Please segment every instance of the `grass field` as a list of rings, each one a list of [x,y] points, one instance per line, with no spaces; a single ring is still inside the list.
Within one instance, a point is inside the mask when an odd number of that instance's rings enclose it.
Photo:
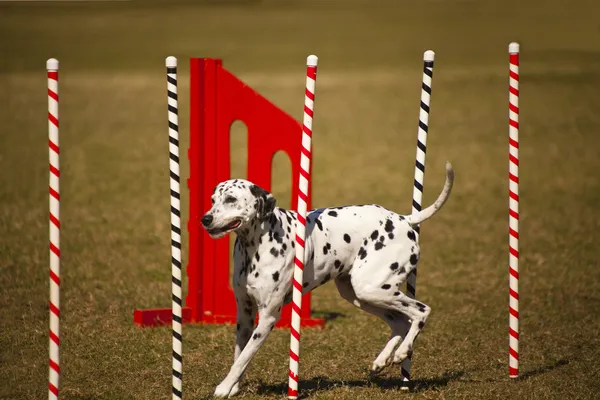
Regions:
[[[315,52],[320,58],[314,128],[314,207],[375,202],[402,213],[410,213],[423,50],[436,50],[424,203],[432,203],[443,185],[445,160],[452,161],[456,172],[455,190],[442,211],[422,227],[418,298],[434,309],[416,345],[413,363],[414,391],[400,392],[398,367],[371,379],[367,371],[389,335],[386,324],[340,299],[332,282],[313,292],[313,314],[328,318],[326,330],[303,329],[300,387],[306,397],[324,399],[468,398],[473,399],[594,399],[600,391],[600,210],[600,25],[596,1],[365,1],[212,1],[191,2],[0,2],[0,86],[4,97],[0,122],[0,399],[40,399],[46,397],[48,366],[48,175],[45,60],[53,56],[60,60],[62,284],[61,311],[61,398],[66,399],[157,399],[171,397],[171,328],[139,329],[131,321],[134,307],[170,307],[170,269],[166,91],[163,59],[170,54],[180,58],[180,118],[183,155],[188,146],[188,57],[222,57],[226,67],[299,120],[302,112],[305,56]],[[521,378],[508,379],[508,317],[507,48],[509,41],[521,42]],[[233,359],[234,326],[189,326],[184,327],[184,398],[206,398],[227,373]],[[286,397],[289,331],[275,330],[250,366],[242,396],[247,399]],[[277,159],[274,192],[284,206],[290,200],[289,162]],[[245,176],[242,130],[236,129],[233,148],[235,176]]]

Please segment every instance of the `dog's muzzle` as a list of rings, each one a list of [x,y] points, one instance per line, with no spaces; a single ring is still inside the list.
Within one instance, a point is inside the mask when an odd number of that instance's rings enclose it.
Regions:
[[[217,227],[210,227],[214,219],[212,215],[206,213],[201,220],[202,224],[207,231],[211,236],[220,236],[230,232],[236,229],[242,224],[242,220],[238,218],[223,226]]]

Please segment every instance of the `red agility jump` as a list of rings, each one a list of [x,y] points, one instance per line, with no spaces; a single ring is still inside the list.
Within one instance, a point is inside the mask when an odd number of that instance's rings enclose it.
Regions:
[[[248,158],[247,179],[270,191],[273,156],[282,149],[290,158],[292,167],[292,200],[291,209],[297,209],[299,171],[301,150],[302,127],[300,123],[255,91],[224,68],[220,59],[192,58],[190,66],[190,145],[188,156],[190,163],[190,177],[188,181],[190,208],[188,227],[189,249],[187,272],[188,284],[188,293],[183,311],[183,322],[219,324],[236,323],[236,305],[233,291],[230,286],[229,265],[230,246],[228,237],[216,240],[212,239],[201,226],[200,220],[205,211],[211,207],[210,197],[217,183],[230,178],[230,127],[237,119],[246,125],[248,133]],[[171,324],[172,308],[135,310],[134,323],[141,326],[155,326]],[[310,317],[310,293],[304,295],[301,319],[302,326],[324,326],[324,320]],[[276,327],[289,327],[291,322],[291,304],[283,308],[282,316]],[[307,206],[310,210],[310,197]]]

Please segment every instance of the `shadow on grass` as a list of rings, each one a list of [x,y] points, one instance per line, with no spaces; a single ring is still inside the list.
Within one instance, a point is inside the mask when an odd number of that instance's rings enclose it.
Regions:
[[[567,359],[561,359],[552,364],[541,366],[537,368],[530,371],[527,371],[519,375],[518,380],[525,380],[529,378],[549,372],[559,367],[569,364],[570,361]]]
[[[371,388],[398,389],[405,385],[401,378],[368,377],[363,380],[334,380],[321,376],[317,376],[307,380],[300,380],[301,398],[307,398],[315,395],[319,392],[330,390],[340,387],[355,388]],[[441,375],[433,378],[415,379],[409,383],[410,392],[420,392],[432,389],[438,389],[446,386],[449,382],[460,379],[464,375],[464,371],[447,371]],[[257,394],[262,395],[278,395],[287,394],[287,384],[267,385],[260,383],[258,387]]]
[[[562,366],[569,364],[570,360],[566,359],[561,359],[551,364],[544,365],[529,371],[523,372],[516,378],[513,380],[520,381],[525,380],[542,374],[550,372],[555,369]],[[491,382],[499,382],[508,378],[505,376],[501,378],[473,379],[462,380],[465,382],[481,383],[484,382],[488,383]]]

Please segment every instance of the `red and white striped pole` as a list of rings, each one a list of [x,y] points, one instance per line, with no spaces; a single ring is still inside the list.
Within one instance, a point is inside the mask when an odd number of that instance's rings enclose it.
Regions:
[[[290,357],[288,398],[297,399],[298,395],[300,340],[300,332],[302,297],[303,274],[305,255],[306,220],[310,174],[312,127],[318,57],[311,54],[307,59],[307,69],[305,99],[300,167],[298,203],[298,223],[296,228],[295,247],[295,266],[293,280],[293,290],[290,347]]]
[[[509,377],[514,378],[518,377],[519,329],[519,291],[518,287],[519,271],[518,265],[519,261],[519,250],[518,246],[519,234],[519,175],[518,171],[519,167],[518,149],[519,143],[519,44],[514,42],[509,45],[509,146]]]
[[[49,168],[50,172],[49,183],[49,199],[50,241],[49,245],[50,249],[50,302],[49,307],[50,311],[49,334],[49,390],[48,395],[49,399],[58,399],[60,367],[59,358],[59,330],[60,308],[60,225],[59,216],[60,202],[59,179],[60,175],[59,162],[59,124],[58,101],[58,76],[59,62],[55,59],[49,59],[47,63],[48,85],[48,119],[49,141]]]

